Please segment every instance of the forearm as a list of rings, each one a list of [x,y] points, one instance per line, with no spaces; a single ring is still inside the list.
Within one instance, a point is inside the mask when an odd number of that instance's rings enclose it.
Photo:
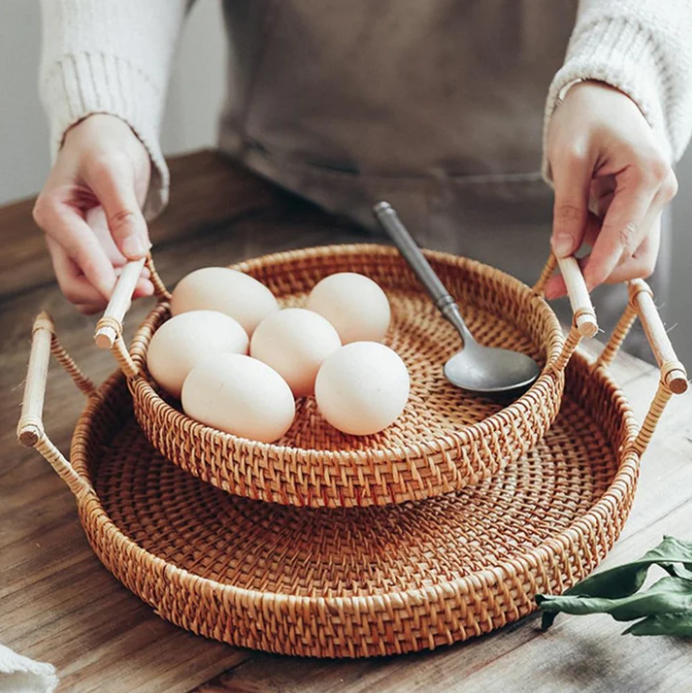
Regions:
[[[569,44],[564,66],[557,74],[550,88],[545,113],[545,137],[560,92],[577,80],[591,79],[604,82],[627,94],[637,105],[654,131],[662,149],[671,162],[679,159],[688,143],[692,128],[692,3],[688,0],[581,0],[576,25]],[[544,175],[550,176],[544,153]]]
[[[112,114],[126,121],[148,150],[153,166],[152,180],[144,209],[148,216],[154,216],[166,203],[168,188],[168,172],[159,144],[160,127],[171,63],[183,18],[190,3],[184,0],[42,0],[43,32],[43,45],[39,85],[40,95],[49,120],[51,153],[54,159],[61,146],[66,132],[73,125],[89,115],[96,113]]]

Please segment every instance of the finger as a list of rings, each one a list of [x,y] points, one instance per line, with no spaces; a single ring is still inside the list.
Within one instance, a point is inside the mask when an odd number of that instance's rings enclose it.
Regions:
[[[116,268],[125,264],[128,260],[122,253],[117,246],[109,228],[105,212],[101,205],[97,203],[97,206],[90,208],[86,213],[85,218],[87,223],[93,231],[103,248],[112,265]]]
[[[640,246],[646,234],[645,220],[660,185],[640,169],[629,167],[617,176],[617,189],[603,221],[602,227],[584,271],[587,286],[592,289],[605,281],[611,274],[623,256],[628,257]]]
[[[104,310],[107,304],[106,299],[91,285],[75,262],[69,257],[64,249],[50,237],[45,237],[50,253],[55,274],[62,292],[66,299],[78,307],[88,305],[95,311]],[[133,298],[142,298],[152,296],[154,292],[154,286],[150,279],[150,271],[145,267],[142,272],[134,291]],[[114,268],[117,276],[122,272],[122,268]]]
[[[118,249],[127,259],[139,259],[145,256],[151,246],[148,237],[147,225],[139,206],[135,190],[134,172],[130,162],[112,158],[106,161],[98,160],[87,168],[85,179],[96,195],[105,213],[109,230]]]
[[[54,270],[60,289],[67,300],[76,305],[88,304],[99,305],[105,307],[107,300],[93,285],[85,276],[78,265],[61,245],[47,235],[46,240],[50,253]]]
[[[89,281],[103,297],[109,298],[115,283],[115,274],[112,265],[95,235],[77,210],[54,195],[40,196],[34,211],[34,217],[39,226],[45,231],[48,237],[52,239],[65,250]]]
[[[677,194],[678,187],[677,180],[672,169],[657,192],[647,213],[642,226],[644,234],[641,242],[634,253],[623,253],[615,269],[605,281],[610,284],[619,283],[635,278],[646,278],[652,274],[655,268],[661,241],[662,216],[665,207]]]
[[[644,224],[647,228],[647,233],[639,247],[632,255],[622,259],[604,283],[613,284],[621,283],[636,278],[647,278],[654,272],[660,244],[662,217],[662,211],[659,211],[653,219],[649,219],[649,214]],[[546,298],[558,298],[566,293],[563,280],[560,276],[553,276],[546,286]],[[600,228],[597,223],[588,224],[583,243],[593,246],[598,236]],[[589,256],[580,259],[580,264],[585,264]]]
[[[596,213],[601,219],[605,218],[609,208],[615,195],[614,191],[599,197],[596,205]]]
[[[151,273],[147,266],[144,266],[141,271],[140,278],[145,279],[150,279]],[[114,271],[117,277],[119,278],[124,268],[124,265],[114,267]]]
[[[572,255],[580,247],[589,214],[588,208],[594,161],[591,154],[584,148],[575,147],[556,156],[553,168],[555,198],[551,244],[555,255],[560,258]]]
[[[154,285],[149,279],[140,277],[133,294],[133,299],[141,298],[145,298],[154,295]]]
[[[659,212],[657,219],[653,222],[652,227],[640,246],[630,257],[616,267],[607,279],[607,283],[614,284],[637,278],[648,278],[654,271],[660,245],[661,227],[661,220],[662,216]]]
[[[564,280],[558,272],[550,278],[545,287],[545,297],[549,300],[556,299],[566,295],[566,286]],[[587,221],[582,240],[582,243],[592,244],[600,231],[601,221],[594,213],[588,213]],[[579,260],[582,271],[587,258],[583,258]]]
[[[133,299],[149,297],[155,293],[155,289],[150,277],[150,272],[145,266],[142,271],[134,290],[132,296]],[[115,270],[116,276],[119,278],[122,273],[123,269],[122,267],[116,267]]]
[[[591,197],[597,200],[614,192],[616,188],[616,181],[614,175],[605,175],[599,174],[593,178],[591,185]]]
[[[105,251],[107,256],[115,268],[116,276],[119,276],[122,267],[129,261],[120,251],[116,245],[110,231],[104,210],[100,205],[87,210],[86,219],[87,223],[93,231]],[[145,266],[142,270],[141,277],[150,278],[150,270]]]

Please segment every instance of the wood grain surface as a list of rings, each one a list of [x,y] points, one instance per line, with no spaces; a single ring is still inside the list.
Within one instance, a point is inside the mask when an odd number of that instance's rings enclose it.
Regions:
[[[0,257],[0,388],[0,642],[28,656],[57,665],[61,679],[61,693],[180,693],[370,691],[435,693],[439,691],[639,692],[692,690],[692,653],[689,640],[620,637],[623,626],[605,616],[559,617],[551,631],[540,632],[536,615],[485,637],[433,652],[395,658],[348,661],[301,660],[237,649],[197,637],[164,622],[124,588],[97,562],[84,537],[71,493],[38,453],[18,447],[15,435],[33,317],[43,308],[52,314],[65,347],[97,383],[115,368],[110,354],[96,349],[91,340],[96,319],[81,316],[63,299],[55,283],[43,240],[31,219],[31,199],[0,209],[0,231],[5,251]],[[187,272],[204,265],[227,263],[280,249],[335,242],[372,240],[374,236],[325,215],[314,207],[273,188],[210,151],[171,160],[173,187],[170,209],[151,227],[157,268],[169,287]],[[638,557],[667,534],[692,539],[692,396],[673,399],[643,460],[640,488],[622,537],[603,565],[612,565]],[[74,423],[83,405],[82,397],[58,366],[51,363],[44,421],[54,442],[66,452]],[[659,378],[652,366],[621,354],[612,369],[641,418]],[[141,300],[127,316],[129,331],[139,324],[152,303]]]

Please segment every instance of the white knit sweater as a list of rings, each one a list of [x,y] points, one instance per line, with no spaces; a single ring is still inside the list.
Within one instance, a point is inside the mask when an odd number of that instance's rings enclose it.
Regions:
[[[43,50],[40,73],[40,94],[49,118],[52,156],[57,154],[67,128],[88,115],[97,112],[117,115],[129,124],[148,150],[155,168],[145,211],[150,218],[166,204],[168,189],[168,171],[159,145],[159,131],[171,62],[181,26],[190,3],[186,0],[43,0]],[[598,79],[622,90],[636,102],[672,161],[680,158],[692,130],[692,0],[582,0],[564,64],[554,78],[547,97],[544,125],[545,133],[561,90],[578,79]]]

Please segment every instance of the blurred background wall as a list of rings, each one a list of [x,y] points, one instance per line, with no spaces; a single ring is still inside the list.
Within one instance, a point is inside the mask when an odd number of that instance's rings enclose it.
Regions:
[[[19,198],[36,194],[43,184],[49,168],[47,128],[37,94],[37,78],[41,32],[38,2],[23,0],[2,0],[0,7],[0,204]],[[204,146],[213,146],[216,138],[217,116],[224,96],[226,52],[220,5],[217,0],[197,0],[185,28],[171,82],[162,136],[164,153],[173,154]],[[692,148],[677,168],[680,190],[673,207],[674,244],[673,289],[669,309],[671,336],[680,356],[692,371],[692,278],[688,275],[692,269],[692,231],[689,221],[692,217]]]

